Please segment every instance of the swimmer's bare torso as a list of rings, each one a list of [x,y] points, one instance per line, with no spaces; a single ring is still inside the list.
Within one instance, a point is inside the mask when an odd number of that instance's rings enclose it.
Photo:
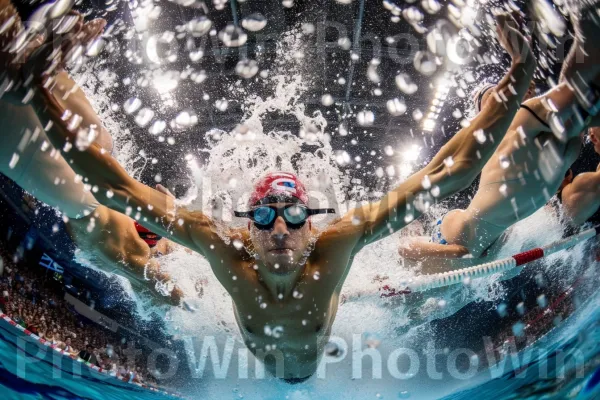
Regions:
[[[214,248],[204,254],[216,275],[232,298],[235,316],[242,336],[247,346],[259,359],[264,360],[266,368],[276,376],[276,356],[264,357],[268,354],[280,354],[284,359],[284,377],[302,378],[311,375],[315,370],[320,356],[330,334],[338,306],[340,290],[351,266],[356,240],[346,240],[350,237],[359,237],[359,229],[345,230],[345,235],[341,236],[345,222],[339,221],[328,229],[320,233],[313,231],[318,237],[311,252],[304,265],[298,266],[302,271],[292,287],[282,289],[286,294],[275,292],[264,284],[258,271],[263,267],[256,264],[261,262],[252,257],[245,249],[238,250],[224,242],[213,244]],[[237,231],[234,236],[242,239],[250,247],[248,231]]]

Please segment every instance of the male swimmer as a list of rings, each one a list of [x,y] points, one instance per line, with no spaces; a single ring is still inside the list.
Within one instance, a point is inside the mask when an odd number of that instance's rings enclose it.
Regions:
[[[377,202],[354,209],[318,233],[309,216],[331,210],[314,210],[309,207],[305,187],[294,174],[287,172],[270,173],[258,180],[246,211],[238,211],[236,215],[249,219],[247,229],[230,229],[219,226],[207,214],[175,206],[173,199],[131,178],[112,156],[98,142],[83,150],[74,147],[64,156],[72,161],[75,170],[99,188],[95,196],[102,204],[122,212],[128,207],[139,208],[141,215],[139,224],[201,254],[208,260],[215,275],[231,296],[240,331],[249,349],[257,356],[275,351],[283,356],[283,364],[275,357],[263,358],[265,366],[271,373],[292,383],[304,381],[315,372],[336,315],[340,291],[355,256],[362,248],[397,231],[406,225],[408,212],[416,217],[421,213],[408,200],[427,192],[421,183],[427,178],[440,200],[468,186],[476,177],[506,132],[532,79],[535,63],[527,43],[510,17],[501,14],[497,19],[499,40],[513,58],[510,74],[511,78],[495,87],[503,102],[486,102],[483,112],[445,144],[431,162]],[[42,123],[54,122],[48,130],[48,136],[59,150],[76,140],[76,134],[67,128],[71,119],[62,117],[66,110],[46,87],[52,85],[52,78],[35,75],[30,80],[34,94],[32,103]],[[482,129],[493,139],[484,144],[479,142],[475,133]],[[11,64],[10,54],[4,64]],[[443,162],[451,157],[454,163]]]
[[[162,301],[166,300],[170,303],[179,304],[181,293],[180,289],[170,287],[170,277],[161,271],[155,256],[168,253],[171,247],[170,242],[135,223],[132,218],[99,204],[58,151],[52,147],[39,120],[32,107],[16,101],[8,102],[9,96],[4,96],[0,102],[0,122],[3,126],[0,150],[0,172],[13,180],[18,185],[43,202],[60,210],[65,218],[69,235],[77,247],[87,252],[95,265],[105,271],[121,274],[128,278],[134,286],[150,287],[152,294]],[[94,140],[108,150],[112,151],[112,140],[95,113],[89,113],[91,107],[82,92],[64,70],[55,75],[56,83],[52,92],[68,109],[82,117],[84,123],[97,126],[98,137]],[[90,38],[95,38],[103,29],[105,21],[95,20],[82,27]],[[169,192],[161,186],[160,191]]]
[[[540,97],[528,99],[521,106],[499,146],[482,170],[478,191],[466,210],[452,210],[437,221],[429,242],[417,239],[406,241],[401,245],[400,254],[412,260],[423,260],[433,258],[457,258],[468,254],[479,258],[514,223],[532,214],[544,205],[561,185],[566,171],[578,156],[581,144],[581,133],[586,126],[600,124],[600,118],[592,117],[600,100],[597,93],[586,92],[590,87],[594,88],[593,80],[600,84],[600,47],[585,39],[600,34],[600,26],[587,20],[575,19],[573,23],[579,35],[566,60],[561,76],[561,83]],[[498,101],[492,87],[484,87],[475,97],[475,105]],[[434,272],[442,272],[438,267]]]

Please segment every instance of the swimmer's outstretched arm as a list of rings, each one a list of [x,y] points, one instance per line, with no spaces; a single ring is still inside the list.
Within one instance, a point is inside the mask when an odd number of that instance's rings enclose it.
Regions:
[[[133,215],[140,214],[139,223],[150,230],[204,255],[210,243],[206,242],[198,243],[191,235],[191,230],[216,241],[218,237],[214,232],[212,220],[200,212],[192,212],[175,205],[175,199],[168,195],[143,184],[130,177],[122,166],[103,148],[97,143],[93,143],[86,149],[82,151],[73,146],[69,151],[65,152],[76,140],[76,131],[68,129],[68,121],[64,121],[61,117],[65,113],[65,109],[50,91],[38,83],[32,102],[38,116],[44,125],[51,121],[51,128],[47,130],[47,134],[55,147],[63,150],[64,159],[72,160],[71,166],[79,174],[87,178],[92,185],[96,185],[99,189],[94,195],[100,203],[119,212]]]
[[[433,196],[440,200],[453,194],[469,186],[480,172],[503,138],[519,107],[521,101],[528,89],[535,69],[535,61],[527,41],[517,29],[515,21],[508,15],[498,15],[497,20],[497,33],[500,42],[510,55],[512,59],[511,67],[504,78],[494,89],[495,93],[482,106],[482,110],[471,122],[469,126],[462,129],[444,145],[428,165],[410,177],[398,187],[390,192],[379,201],[350,211],[340,220],[333,224],[324,234],[354,242],[354,253],[358,252],[362,247],[387,236],[404,227],[423,212],[416,206],[420,197]],[[482,134],[485,138],[484,144],[482,138]]]

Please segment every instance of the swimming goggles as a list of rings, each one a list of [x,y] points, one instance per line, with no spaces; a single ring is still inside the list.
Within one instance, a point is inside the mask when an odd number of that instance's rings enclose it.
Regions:
[[[248,218],[252,220],[257,228],[261,230],[267,230],[273,228],[275,221],[278,216],[282,216],[288,228],[294,229],[298,229],[302,227],[310,216],[318,214],[328,214],[335,213],[335,209],[310,209],[304,205],[296,204],[290,204],[280,207],[261,205],[250,211],[246,212],[242,212],[234,211],[236,217]]]

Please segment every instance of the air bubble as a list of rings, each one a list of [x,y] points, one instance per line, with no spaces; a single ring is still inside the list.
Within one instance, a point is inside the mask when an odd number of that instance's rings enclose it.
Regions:
[[[398,75],[397,75],[395,79],[396,84],[400,90],[406,94],[410,95],[415,93],[418,89],[418,87],[412,80],[408,74],[402,73]]]
[[[237,74],[243,78],[248,79],[254,77],[258,72],[259,68],[257,62],[254,60],[249,60],[245,59],[247,60],[242,60],[238,62],[235,69]]]
[[[360,126],[372,126],[374,122],[375,117],[373,112],[368,110],[366,110],[358,113],[356,118],[357,122]]]
[[[393,116],[398,116],[402,115],[406,112],[407,108],[406,104],[401,100],[397,98],[393,98],[395,99],[388,100],[386,104],[387,111]]]
[[[333,97],[329,94],[324,94],[321,98],[321,103],[325,106],[327,107],[332,105],[334,102],[334,101]]]
[[[211,20],[204,16],[199,17],[195,18],[190,21],[186,24],[186,30],[195,37],[200,37],[205,35],[209,32],[213,25]]]
[[[259,13],[253,13],[244,18],[241,23],[243,28],[249,31],[255,32],[261,30],[265,27],[267,23],[267,19],[263,15]]]
[[[218,35],[219,39],[222,41],[225,46],[230,47],[237,47],[241,46],[245,44],[247,40],[247,34],[241,28],[234,26],[236,25],[228,24]]]
[[[129,99],[124,103],[123,108],[125,112],[125,113],[130,114],[134,113],[136,111],[140,108],[142,104],[141,100],[135,97]]]
[[[147,126],[150,122],[154,116],[154,111],[148,108],[142,108],[138,113],[135,118],[135,122],[138,126],[143,127]]]

